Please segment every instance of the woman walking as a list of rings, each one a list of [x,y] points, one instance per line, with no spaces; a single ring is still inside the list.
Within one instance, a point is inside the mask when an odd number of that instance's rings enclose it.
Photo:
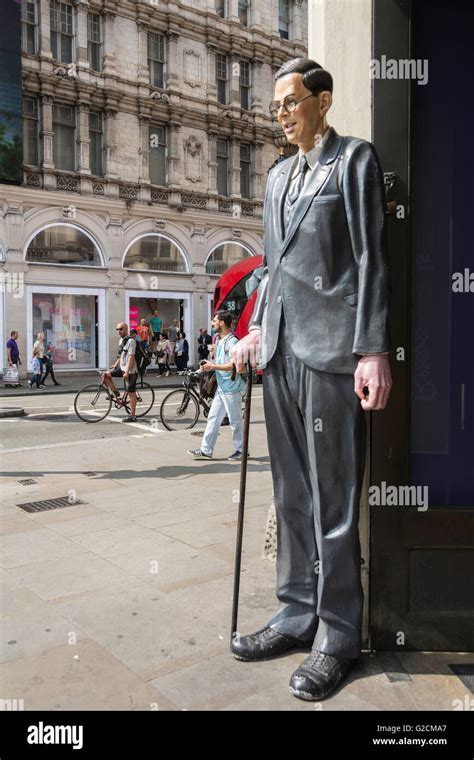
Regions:
[[[168,359],[171,353],[171,345],[168,339],[167,333],[161,333],[158,342],[156,351],[157,357],[156,363],[158,364],[160,378],[164,374],[169,377],[170,371]]]
[[[184,374],[185,370],[186,370],[189,358],[189,345],[184,332],[179,332],[175,350],[175,358],[177,369],[177,374],[180,375]]]

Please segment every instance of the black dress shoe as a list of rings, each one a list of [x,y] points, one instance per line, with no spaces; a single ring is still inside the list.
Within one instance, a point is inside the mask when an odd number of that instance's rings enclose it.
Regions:
[[[231,645],[231,651],[236,659],[246,661],[253,661],[270,659],[279,655],[286,651],[295,648],[308,648],[310,643],[279,633],[270,627],[266,627],[251,635],[234,638]]]
[[[339,687],[355,660],[333,656],[314,650],[303,662],[292,675],[289,686],[291,693],[298,698],[309,701],[318,701],[326,699]]]

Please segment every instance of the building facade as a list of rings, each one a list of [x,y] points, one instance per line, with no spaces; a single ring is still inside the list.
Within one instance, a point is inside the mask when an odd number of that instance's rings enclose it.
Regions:
[[[190,339],[193,361],[199,327],[209,326],[212,294],[219,275],[235,260],[262,253],[262,209],[267,170],[277,156],[268,106],[272,96],[274,71],[287,59],[307,52],[307,0],[70,0],[22,0],[22,40],[24,176],[23,186],[0,184],[0,256],[3,367],[5,363],[5,342],[12,329],[19,330],[22,356],[30,358],[36,333],[41,331],[55,347],[58,370],[81,370],[106,366],[116,353],[116,321],[123,320],[132,325],[158,308],[165,327],[177,318]]]

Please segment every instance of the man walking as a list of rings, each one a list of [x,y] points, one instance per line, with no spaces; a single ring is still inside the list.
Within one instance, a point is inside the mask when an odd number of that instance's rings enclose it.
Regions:
[[[104,382],[116,396],[120,394],[111,377],[123,377],[124,381],[125,389],[129,394],[131,414],[123,419],[123,422],[136,422],[136,410],[137,400],[136,387],[138,372],[137,366],[135,358],[137,344],[135,339],[128,335],[128,325],[122,322],[118,324],[116,329],[120,337],[119,344],[119,348],[116,361],[109,370],[104,373]]]
[[[219,341],[216,354],[216,362],[208,362],[202,365],[202,371],[209,371],[215,370],[218,387],[212,403],[200,449],[187,451],[196,459],[212,459],[213,452],[219,433],[221,423],[227,414],[233,434],[234,453],[228,457],[228,461],[240,461],[242,457],[243,435],[242,406],[242,395],[246,384],[239,375],[232,380],[232,371],[234,367],[230,354],[231,350],[238,342],[236,336],[231,332],[232,316],[227,310],[221,310],[216,313],[212,321],[213,328],[219,335]]]
[[[289,689],[298,698],[318,701],[326,698],[342,683],[351,665],[360,654],[363,598],[360,576],[360,547],[358,531],[358,510],[365,460],[365,411],[385,408],[391,388],[388,325],[388,278],[386,256],[383,176],[372,144],[361,139],[339,136],[325,121],[332,102],[332,76],[314,61],[300,58],[285,63],[275,74],[275,99],[270,105],[271,114],[278,119],[290,144],[298,145],[299,154],[276,165],[269,174],[264,208],[265,268],[248,334],[232,352],[238,369],[258,352],[263,373],[264,404],[278,527],[277,590],[280,608],[263,629],[252,635],[236,637],[231,645],[235,658],[242,660],[268,659],[299,646],[312,647],[312,653],[292,675]]]

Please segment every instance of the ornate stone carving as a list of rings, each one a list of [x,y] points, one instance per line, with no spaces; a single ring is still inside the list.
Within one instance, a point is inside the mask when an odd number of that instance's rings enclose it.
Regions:
[[[75,63],[70,63],[64,66],[58,66],[53,69],[53,73],[58,76],[68,79],[77,79],[78,77],[77,68]]]
[[[201,56],[192,49],[184,50],[184,82],[192,87],[200,87],[202,84],[202,67]]]
[[[185,170],[185,178],[189,180],[193,183],[198,182],[202,180],[202,144],[195,135],[190,135],[184,142]]]
[[[63,219],[68,220],[75,220],[76,216],[76,207],[71,204],[66,206],[66,205],[61,208],[61,215]]]
[[[154,222],[154,230],[157,232],[163,231],[165,228],[165,224],[166,224],[165,220],[161,219],[155,219]]]

